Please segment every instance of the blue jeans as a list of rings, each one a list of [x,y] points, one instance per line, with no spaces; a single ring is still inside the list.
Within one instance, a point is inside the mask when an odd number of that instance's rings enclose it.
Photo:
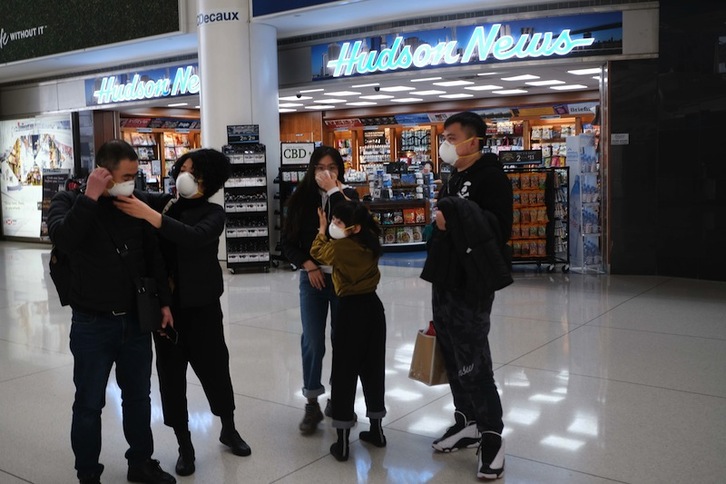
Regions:
[[[325,287],[320,290],[314,288],[310,283],[307,272],[301,270],[299,286],[300,290],[300,303],[302,327],[303,331],[301,339],[301,344],[303,368],[303,395],[307,398],[315,398],[325,393],[325,388],[321,382],[322,365],[326,349],[325,338],[326,321],[329,306],[331,310],[331,332],[335,327],[338,299],[335,294],[331,275],[325,273]]]
[[[76,460],[75,467],[79,476],[90,474],[100,475],[104,467],[99,462],[101,447],[101,412],[105,404],[106,387],[112,366],[116,364],[116,380],[121,390],[123,429],[129,448],[125,455],[130,465],[137,465],[150,458],[153,452],[153,441],[150,423],[151,417],[150,384],[152,355],[150,333],[140,334],[137,316],[130,314],[115,316],[110,313],[91,313],[74,309],[70,334],[70,348],[74,358],[73,380],[76,388],[71,429],[71,441]]]

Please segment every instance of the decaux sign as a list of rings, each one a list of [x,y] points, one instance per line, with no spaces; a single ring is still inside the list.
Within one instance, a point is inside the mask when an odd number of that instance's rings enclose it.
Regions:
[[[461,26],[397,35],[383,35],[322,45],[313,47],[313,79],[370,74],[402,70],[452,66],[481,63],[544,59],[553,57],[595,55],[612,55],[622,53],[622,12],[610,12],[597,14],[500,22],[483,25]]]

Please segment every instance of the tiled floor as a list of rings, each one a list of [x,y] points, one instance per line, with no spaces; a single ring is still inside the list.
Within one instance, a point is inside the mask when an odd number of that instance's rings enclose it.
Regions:
[[[725,483],[726,477],[726,284],[659,277],[590,276],[517,272],[515,284],[499,293],[494,304],[491,338],[497,378],[504,405],[507,450],[505,482],[514,483]],[[327,420],[313,437],[303,437],[296,431],[302,412],[297,273],[277,269],[268,274],[227,275],[223,302],[236,398],[238,425],[254,451],[250,458],[235,457],[217,442],[220,425],[212,416],[196,378],[190,373],[191,428],[197,453],[197,472],[179,483],[369,483],[475,482],[475,451],[469,450],[447,455],[433,454],[429,443],[451,423],[453,407],[447,387],[427,387],[406,377],[415,333],[430,317],[429,285],[418,278],[419,269],[407,267],[405,259],[396,259],[397,266],[383,266],[379,293],[385,304],[388,323],[386,449],[370,448],[357,441],[357,429],[368,429],[364,417],[352,434],[351,461],[339,464],[327,452],[335,436]],[[61,307],[46,272],[48,247],[0,241],[0,483],[69,483],[75,480],[69,434],[72,397],[72,359],[68,350],[69,310]],[[126,483],[118,388],[113,381],[108,387],[103,432],[104,483]],[[166,469],[172,470],[177,456],[174,435],[161,421],[158,386],[154,375],[152,397],[156,455]],[[356,405],[359,416],[365,413],[360,397]]]

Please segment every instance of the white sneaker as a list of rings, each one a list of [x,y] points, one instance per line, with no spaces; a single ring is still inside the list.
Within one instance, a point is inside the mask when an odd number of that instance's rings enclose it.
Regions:
[[[447,429],[443,436],[433,442],[432,447],[439,452],[450,452],[458,450],[462,448],[472,448],[478,446],[480,441],[480,433],[475,422],[467,420],[464,414],[455,410],[455,424]]]
[[[486,431],[481,434],[481,442],[477,451],[478,456],[477,475],[478,479],[494,480],[499,478],[504,474],[505,452],[505,447],[503,439],[500,434],[490,431]]]

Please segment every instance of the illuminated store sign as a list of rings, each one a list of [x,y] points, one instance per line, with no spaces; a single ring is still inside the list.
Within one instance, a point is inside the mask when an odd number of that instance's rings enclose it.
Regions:
[[[429,66],[463,64],[468,64],[473,60],[481,62],[486,61],[490,55],[499,60],[545,57],[556,55],[567,55],[576,48],[589,46],[595,42],[594,38],[571,39],[570,29],[564,29],[556,38],[554,32],[523,34],[516,38],[510,35],[499,35],[503,24],[493,24],[487,33],[483,26],[476,27],[463,53],[457,53],[458,41],[440,42],[434,46],[424,43],[414,49],[409,45],[402,46],[404,37],[396,37],[391,47],[380,51],[373,50],[366,52],[362,51],[363,41],[356,41],[352,45],[348,42],[343,43],[339,59],[328,61],[327,67],[335,70],[332,77],[349,76],[355,73],[364,74],[409,68],[413,66],[420,68]]]
[[[108,76],[98,79],[86,81],[86,89],[87,105],[98,105],[155,99],[198,94],[200,90],[200,78],[198,74],[196,65],[159,69],[149,72],[142,72]]]
[[[534,61],[562,57],[615,56],[623,54],[623,12],[616,11],[578,15],[525,19],[516,19],[483,25],[458,25],[418,31],[378,33],[365,37],[350,38],[314,45],[310,49],[312,81],[351,76],[357,76],[399,71],[499,63],[503,62]]]

